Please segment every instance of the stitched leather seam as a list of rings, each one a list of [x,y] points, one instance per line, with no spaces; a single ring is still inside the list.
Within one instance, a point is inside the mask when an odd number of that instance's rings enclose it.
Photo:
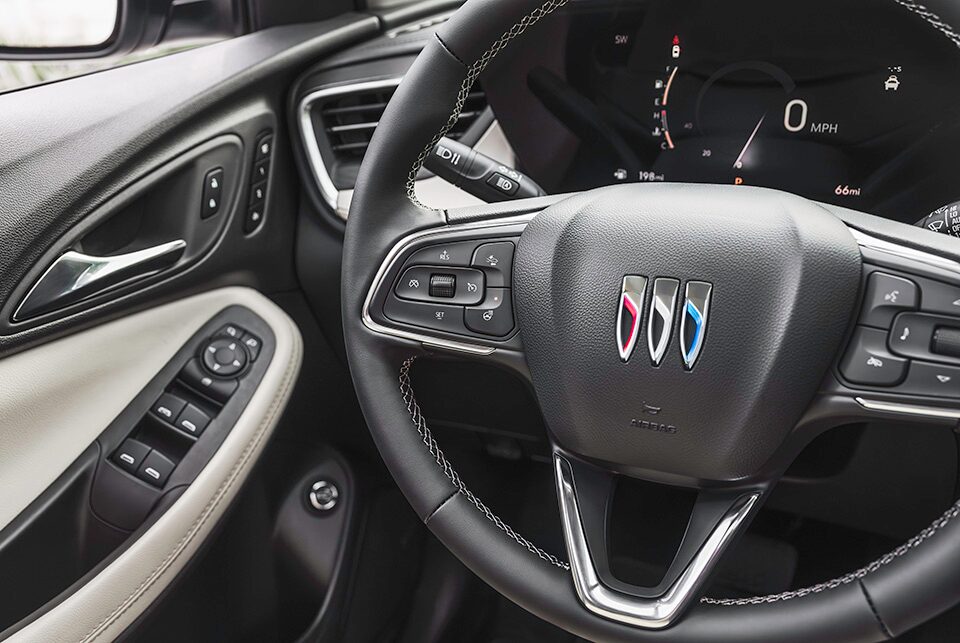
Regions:
[[[878,624],[881,630],[886,637],[892,639],[893,635],[881,617],[861,578],[859,581],[858,579],[858,584],[866,601]]]
[[[238,479],[255,451],[267,433],[267,429],[276,420],[295,378],[302,353],[302,344],[298,341],[295,346],[279,389],[257,431],[244,448],[239,459],[200,514],[170,553],[154,569],[140,585],[112,612],[80,639],[81,643],[88,643],[99,637],[129,609],[133,606],[183,552],[196,536],[230,489]]]

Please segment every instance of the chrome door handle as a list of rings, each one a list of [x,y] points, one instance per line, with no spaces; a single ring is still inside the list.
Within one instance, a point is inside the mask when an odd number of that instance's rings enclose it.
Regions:
[[[187,243],[182,240],[175,240],[152,247],[124,254],[104,257],[87,255],[76,251],[69,251],[58,257],[37,281],[24,298],[13,315],[13,321],[19,321],[69,305],[127,283],[150,276],[172,266],[181,257]]]

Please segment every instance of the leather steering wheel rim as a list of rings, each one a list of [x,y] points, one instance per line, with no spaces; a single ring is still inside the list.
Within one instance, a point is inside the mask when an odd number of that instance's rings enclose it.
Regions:
[[[410,357],[422,349],[418,341],[387,340],[361,322],[365,298],[390,247],[414,231],[448,225],[447,214],[418,205],[411,185],[425,154],[455,118],[459,99],[494,55],[566,0],[470,0],[439,30],[411,68],[385,112],[368,151],[355,190],[345,236],[342,275],[342,309],[346,350],[354,383],[368,425],[387,466],[418,515],[451,552],[497,591],[536,615],[579,636],[602,641],[874,641],[895,636],[953,606],[960,597],[960,576],[951,572],[960,567],[960,511],[956,505],[925,532],[877,564],[806,591],[730,604],[701,602],[670,628],[654,632],[610,621],[588,612],[579,601],[565,563],[509,535],[477,499],[452,482],[451,467],[428,432],[404,375]]]

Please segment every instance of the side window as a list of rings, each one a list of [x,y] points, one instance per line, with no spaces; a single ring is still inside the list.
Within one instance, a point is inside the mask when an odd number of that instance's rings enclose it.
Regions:
[[[243,3],[232,0],[205,0],[201,2],[134,0],[0,0],[0,93],[157,57],[240,35],[248,30]]]

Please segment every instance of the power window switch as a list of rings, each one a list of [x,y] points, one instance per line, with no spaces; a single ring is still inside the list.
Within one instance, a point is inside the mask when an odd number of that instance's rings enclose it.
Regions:
[[[175,425],[177,428],[194,437],[200,436],[210,422],[210,417],[203,411],[197,407],[191,404],[187,405],[176,420]]]
[[[168,393],[164,393],[152,407],[152,411],[156,416],[165,421],[171,423],[175,420],[186,405],[186,401]]]
[[[176,466],[174,462],[159,452],[154,450],[148,454],[138,469],[136,474],[138,478],[156,487],[162,488],[173,471]]]
[[[113,460],[119,467],[132,474],[135,473],[150,452],[150,447],[134,439],[126,439],[113,456]]]

